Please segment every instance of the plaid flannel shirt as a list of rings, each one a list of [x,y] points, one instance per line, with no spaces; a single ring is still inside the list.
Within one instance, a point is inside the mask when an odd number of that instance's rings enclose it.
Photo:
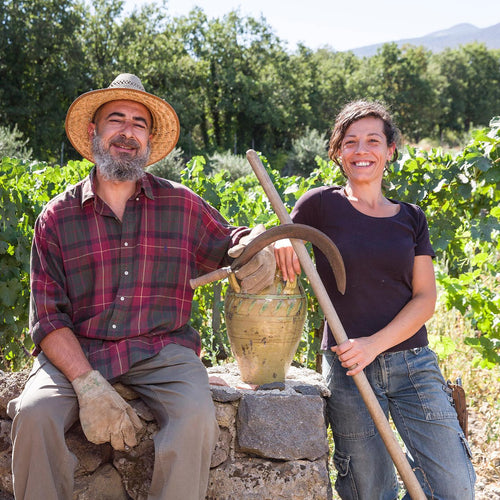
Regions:
[[[42,339],[56,329],[67,327],[76,335],[93,368],[98,370],[109,380],[126,372],[134,364],[156,354],[168,343],[176,343],[200,352],[200,335],[189,324],[193,293],[189,283],[190,279],[221,266],[227,251],[247,230],[230,226],[216,210],[186,187],[148,174],[138,183],[135,195],[128,200],[122,222],[118,220],[110,209],[94,192],[94,169],[89,177],[50,201],[37,219],[32,246],[30,328],[37,355]]]

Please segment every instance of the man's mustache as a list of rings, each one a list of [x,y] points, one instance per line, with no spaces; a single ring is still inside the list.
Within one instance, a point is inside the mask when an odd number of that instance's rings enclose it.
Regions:
[[[111,141],[110,142],[111,145],[122,147],[139,149],[140,148],[140,144],[134,139],[131,138],[129,139],[118,138]]]

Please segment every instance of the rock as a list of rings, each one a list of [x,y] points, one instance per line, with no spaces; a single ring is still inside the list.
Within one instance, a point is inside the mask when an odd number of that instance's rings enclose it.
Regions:
[[[271,383],[263,384],[257,387],[257,390],[276,390],[276,389],[281,391],[285,390],[286,387],[284,382],[273,382]]]
[[[221,427],[217,444],[212,456],[211,463],[211,468],[216,468],[227,460],[230,456],[231,448],[233,437],[229,429]]]
[[[294,386],[294,389],[297,393],[305,395],[314,395],[321,396],[321,390],[317,387],[309,385],[298,385]]]
[[[327,454],[328,447],[324,417],[324,400],[319,396],[303,396],[296,394],[290,395],[244,395],[240,402],[237,421],[239,450],[248,453],[264,457],[283,460],[295,460],[304,459],[315,460]]]
[[[11,421],[0,420],[0,500],[3,500],[1,496],[1,492],[12,492],[13,488],[11,472],[11,453],[12,451],[10,435],[11,429]]]
[[[241,398],[241,393],[236,389],[232,387],[216,386],[210,386],[211,391],[213,400],[219,402],[224,403],[228,402],[237,401]]]
[[[234,462],[229,462],[211,471],[206,500],[325,500],[331,498],[332,494],[329,479],[326,461],[311,462],[307,461],[276,462],[258,458],[244,458]]]
[[[73,500],[130,500],[122,483],[122,478],[116,469],[110,464],[106,464],[89,476],[76,477],[75,482]]]
[[[75,476],[85,476],[93,473],[104,464],[110,461],[113,451],[112,447],[108,444],[102,445],[97,445],[90,442],[86,439],[78,422],[66,433],[66,441],[70,450],[78,459],[78,464],[75,472]]]
[[[114,466],[122,478],[125,489],[132,499],[137,500],[146,500],[148,493],[152,475],[154,462],[154,444],[151,435],[142,439],[138,445],[128,452],[115,452],[113,462]]]
[[[26,382],[29,373],[28,371],[14,372],[6,372],[0,371],[0,418],[7,418],[6,410],[8,402],[18,396],[21,392]]]

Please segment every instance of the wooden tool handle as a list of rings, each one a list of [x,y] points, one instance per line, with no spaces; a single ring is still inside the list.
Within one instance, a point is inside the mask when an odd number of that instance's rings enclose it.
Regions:
[[[231,267],[227,266],[229,267],[224,267],[200,276],[196,278],[190,280],[190,285],[192,289],[196,288],[203,285],[226,278],[232,272]]]

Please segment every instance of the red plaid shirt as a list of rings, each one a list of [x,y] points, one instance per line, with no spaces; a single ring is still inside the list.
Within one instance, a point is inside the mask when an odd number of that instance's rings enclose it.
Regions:
[[[41,340],[56,329],[68,326],[76,335],[92,366],[110,380],[124,373],[134,364],[159,352],[167,343],[176,343],[200,352],[200,335],[187,324],[190,317],[193,293],[189,283],[190,279],[220,266],[228,249],[241,235],[243,229],[230,226],[215,209],[186,187],[148,174],[139,182],[135,195],[128,200],[122,223],[118,220],[110,209],[93,191],[94,170],[89,177],[50,201],[39,216],[35,226],[31,262],[31,296],[30,327],[37,354]]]

